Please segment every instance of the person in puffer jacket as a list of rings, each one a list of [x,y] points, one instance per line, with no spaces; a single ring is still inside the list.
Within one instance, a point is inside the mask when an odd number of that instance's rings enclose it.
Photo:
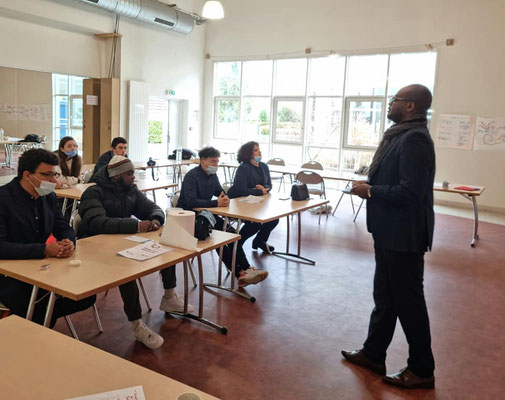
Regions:
[[[102,168],[92,177],[91,182],[97,184],[90,187],[83,193],[78,210],[81,220],[77,232],[77,237],[81,238],[101,234],[131,234],[158,230],[165,221],[165,215],[162,209],[143,194],[134,183],[134,165],[128,158],[121,156],[114,156],[109,163],[106,168]],[[141,310],[138,287],[135,280],[119,286],[124,305],[124,311],[132,325],[136,339],[152,350],[161,347],[163,343],[163,338],[148,328],[141,319]],[[161,301],[160,310],[167,312],[183,312],[184,306],[182,299],[178,297],[175,291],[176,283],[176,274],[175,265],[161,270],[162,279],[165,293]],[[189,313],[193,310],[193,306],[188,306]]]

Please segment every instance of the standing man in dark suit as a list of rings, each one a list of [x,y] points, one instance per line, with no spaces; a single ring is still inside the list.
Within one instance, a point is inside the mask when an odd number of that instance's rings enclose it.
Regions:
[[[371,315],[368,336],[361,350],[342,351],[343,356],[352,363],[365,367],[382,375],[386,373],[385,359],[387,349],[393,337],[397,319],[400,321],[409,345],[409,356],[406,367],[395,374],[384,376],[383,382],[405,388],[434,388],[434,360],[431,348],[431,339],[428,314],[423,289],[424,252],[431,249],[434,225],[433,198],[433,185],[435,170],[435,159],[434,146],[428,130],[426,117],[432,98],[430,91],[424,86],[415,84],[403,88],[391,99],[387,117],[396,124],[385,132],[372,161],[367,183],[358,183],[352,188],[352,193],[367,200],[367,226],[374,239],[376,265],[373,294],[375,305]]]

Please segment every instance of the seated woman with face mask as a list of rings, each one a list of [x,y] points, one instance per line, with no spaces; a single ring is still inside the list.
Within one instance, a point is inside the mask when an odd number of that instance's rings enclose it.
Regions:
[[[57,180],[56,188],[62,188],[75,186],[76,184],[80,183],[80,177],[82,164],[82,160],[77,151],[78,145],[72,137],[66,136],[60,140],[58,149],[55,153],[59,156],[59,163],[56,167],[56,172],[60,174]]]

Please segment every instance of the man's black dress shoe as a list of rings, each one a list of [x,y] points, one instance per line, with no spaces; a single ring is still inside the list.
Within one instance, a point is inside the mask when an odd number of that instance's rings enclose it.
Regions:
[[[415,375],[407,366],[398,372],[391,375],[387,375],[383,377],[383,381],[388,384],[408,389],[423,388],[430,389],[434,389],[435,380],[434,376],[426,378]]]
[[[271,253],[275,250],[275,247],[265,242],[254,242],[253,240],[252,247],[255,251],[256,249],[257,251],[258,247],[263,251],[270,254]]]
[[[375,362],[371,360],[364,354],[362,350],[346,351],[342,349],[342,354],[344,358],[352,363],[366,368],[378,374],[382,375],[386,375],[386,367],[385,363],[381,364]]]

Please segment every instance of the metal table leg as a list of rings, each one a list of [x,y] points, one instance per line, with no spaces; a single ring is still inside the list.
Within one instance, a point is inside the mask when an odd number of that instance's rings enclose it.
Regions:
[[[44,326],[49,328],[54,308],[54,306],[56,298],[56,294],[53,292],[51,292],[49,297],[49,301],[48,301],[44,322]]]
[[[184,277],[184,312],[170,312],[170,314],[178,315],[189,319],[194,320],[211,327],[219,331],[223,334],[226,334],[228,330],[227,327],[219,325],[207,319],[203,318],[203,294],[204,296],[202,281],[203,283],[203,268],[202,264],[201,255],[197,255],[198,263],[199,285],[199,298],[198,315],[188,313],[188,297],[189,293],[188,276],[188,267],[189,269],[188,261],[183,261]]]
[[[227,291],[235,294],[247,299],[253,303],[256,301],[256,298],[252,296],[243,288],[239,289],[235,289],[235,277],[236,259],[236,255],[238,242],[237,240],[234,244],[232,256],[232,260],[231,283],[230,287],[223,286],[221,281],[222,259],[223,247],[221,247],[219,256],[218,273],[218,284],[208,283],[204,283],[203,286],[207,288],[214,288]],[[227,216],[223,225],[223,230],[226,231],[228,220]],[[239,219],[237,223],[237,234],[240,230],[241,220]]]
[[[288,221],[287,226],[288,234],[287,232],[287,237],[286,252],[280,252],[276,251],[272,252],[272,254],[283,257],[292,257],[297,259],[302,260],[311,265],[315,265],[315,261],[309,258],[301,256],[301,235],[302,231],[301,226],[301,212],[297,212],[298,220],[298,237],[297,250],[297,254],[289,253],[289,242],[290,238],[289,233],[290,229],[289,220],[289,216],[287,216]]]
[[[26,319],[28,320],[32,320],[35,304],[35,303],[38,293],[39,288],[37,286],[33,286],[31,295],[27,311]]]

